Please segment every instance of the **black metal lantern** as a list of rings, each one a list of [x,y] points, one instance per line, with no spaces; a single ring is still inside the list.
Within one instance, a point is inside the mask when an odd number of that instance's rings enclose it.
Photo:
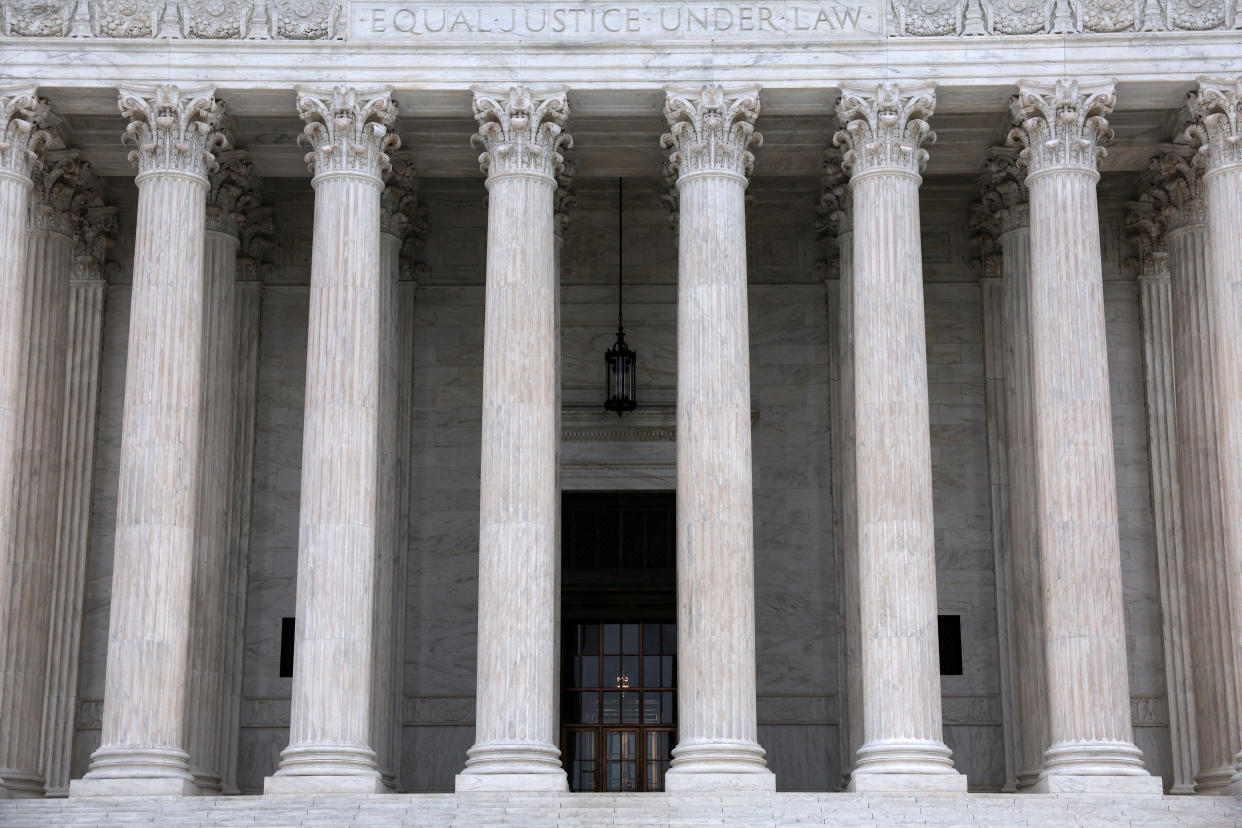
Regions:
[[[622,276],[623,262],[623,182],[619,177],[618,182],[618,325],[616,343],[605,352],[605,410],[616,412],[619,416],[636,408],[636,353],[625,344],[623,324],[623,280]]]

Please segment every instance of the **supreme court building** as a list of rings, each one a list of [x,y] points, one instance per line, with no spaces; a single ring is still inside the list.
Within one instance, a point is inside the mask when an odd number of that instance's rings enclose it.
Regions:
[[[512,799],[537,814],[606,805],[719,801],[782,812],[863,802],[956,803],[963,823],[991,802],[1033,821],[1053,802],[1061,825],[1095,801],[1217,826],[1242,815],[1242,0],[851,0],[560,2],[399,0],[0,0],[0,800],[0,823],[53,822],[145,808],[264,807],[323,800],[464,808]]]

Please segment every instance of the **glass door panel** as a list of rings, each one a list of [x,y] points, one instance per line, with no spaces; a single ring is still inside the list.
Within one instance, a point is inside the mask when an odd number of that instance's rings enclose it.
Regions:
[[[632,792],[639,789],[637,770],[638,759],[637,754],[638,742],[636,730],[617,730],[609,729],[604,731],[605,741],[605,768],[606,792]]]
[[[664,791],[664,778],[671,761],[671,752],[674,740],[674,732],[670,730],[647,730],[646,735],[646,791]]]

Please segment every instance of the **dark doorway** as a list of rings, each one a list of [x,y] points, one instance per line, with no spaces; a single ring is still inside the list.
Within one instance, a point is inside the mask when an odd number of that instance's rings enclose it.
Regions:
[[[562,505],[562,654],[562,754],[572,791],[661,791],[676,740],[675,501],[673,492],[601,493],[565,493]]]

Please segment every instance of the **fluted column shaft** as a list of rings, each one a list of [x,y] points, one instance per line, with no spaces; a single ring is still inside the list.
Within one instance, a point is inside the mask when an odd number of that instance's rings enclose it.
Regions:
[[[1019,662],[1013,640],[1016,636],[1013,602],[1013,571],[1010,510],[1007,420],[1009,415],[1005,371],[1004,281],[996,272],[999,263],[992,257],[985,257],[984,272],[980,279],[984,335],[985,391],[988,437],[988,448],[994,572],[998,634],[997,639],[1000,668],[1005,778],[1002,790],[1016,790],[1020,758],[1020,748],[1017,679]]]
[[[1211,323],[1213,373],[1223,518],[1223,553],[1215,557],[1214,572],[1223,574],[1227,581],[1224,591],[1218,585],[1214,594],[1228,602],[1209,623],[1220,630],[1219,645],[1233,651],[1217,655],[1223,672],[1217,690],[1226,720],[1215,723],[1220,730],[1221,748],[1235,750],[1234,774],[1225,792],[1242,795],[1242,659],[1242,336],[1242,209],[1242,78],[1219,80],[1201,78],[1193,110],[1198,119],[1194,134],[1207,163],[1203,179],[1206,188],[1209,246],[1206,303],[1213,313]]]
[[[1121,565],[1096,182],[1096,151],[1109,134],[1104,116],[1112,109],[1112,85],[1080,88],[1077,83],[1059,81],[1054,89],[1025,86],[1015,104],[1029,190],[1032,257],[1030,307],[1038,513],[1048,679],[1049,745],[1036,791],[1109,790],[1160,792],[1160,780],[1147,775],[1132,739],[1122,596]]]
[[[849,788],[856,791],[916,789],[965,790],[966,780],[952,766],[950,750],[943,744],[937,632],[931,454],[918,190],[927,153],[921,143],[935,141],[926,121],[935,106],[934,90],[926,87],[902,90],[888,82],[868,89],[844,89],[836,112],[841,125],[834,141],[844,149],[853,197],[853,265],[852,270],[853,374],[860,664],[863,698],[863,731]]]
[[[23,455],[22,424],[25,364],[23,342],[27,334],[22,324],[28,308],[27,222],[32,184],[30,175],[42,142],[34,123],[36,107],[35,88],[0,86],[0,252],[0,335],[0,624],[0,721],[14,730],[0,735],[0,796],[36,796],[42,792],[41,781],[22,769],[24,725],[13,717],[26,715],[29,701],[29,639],[21,625],[28,608],[21,593],[30,574],[28,555],[19,536],[20,462]],[[5,781],[10,774],[18,775],[13,782]]]
[[[1000,238],[1002,251],[1006,394],[1006,419],[1010,534],[1014,619],[1014,646],[1019,729],[1019,757],[1016,782],[1019,790],[1025,790],[1037,782],[1048,740],[1047,678],[1044,639],[1042,578],[1040,572],[1034,396],[1031,356],[1030,281],[1031,252],[1029,223],[1020,222],[1003,232]]]
[[[240,730],[241,689],[244,658],[250,535],[250,524],[258,366],[258,352],[262,283],[255,279],[240,279],[234,285],[234,329],[236,340],[233,355],[233,446],[231,457],[227,577],[229,602],[225,615],[221,754],[218,764],[222,777],[222,789],[225,794],[238,794],[237,771]]]
[[[26,250],[17,365],[21,390],[16,419],[17,442],[9,564],[9,581],[3,617],[4,657],[0,701],[0,759],[0,775],[12,795],[41,796],[45,787],[40,763],[42,715],[48,664],[50,614],[61,454],[68,288],[73,249],[70,222],[58,200],[32,199],[31,224],[25,240]]]
[[[558,453],[557,282],[553,221],[555,176],[563,161],[560,151],[569,141],[560,131],[568,110],[563,90],[540,95],[522,86],[497,94],[475,89],[474,109],[480,128],[474,142],[484,150],[479,159],[487,175],[488,215],[481,450],[476,723],[474,745],[469,749],[465,769],[456,777],[456,790],[567,790],[558,748],[557,625],[559,600],[557,567]]]
[[[48,795],[64,796],[68,790],[78,691],[78,669],[94,457],[102,320],[107,283],[101,278],[81,278],[70,282],[67,318],[67,344],[64,411],[57,539],[51,614],[49,672],[43,721],[43,771]]]
[[[1175,356],[1175,336],[1182,332],[1176,314],[1176,291],[1171,285],[1168,258],[1146,255],[1147,262],[1140,264],[1139,282],[1144,351],[1144,370],[1153,502],[1160,576],[1161,604],[1164,617],[1163,637],[1174,778],[1171,793],[1194,793],[1194,768],[1197,764],[1194,713],[1195,707],[1190,650],[1193,641],[1186,599],[1185,559],[1188,548],[1184,539],[1186,491],[1178,467],[1177,431],[1183,426],[1177,410],[1183,401],[1175,386],[1185,380],[1180,355]]]
[[[677,179],[679,205],[677,365],[677,539],[678,667],[678,742],[665,783],[667,791],[729,787],[772,791],[776,778],[767,770],[757,738],[753,554],[753,515],[745,196],[751,161],[747,147],[754,138],[752,124],[759,112],[758,90],[746,90],[735,97],[716,86],[668,92],[664,109],[671,131],[664,138]]]
[[[299,90],[298,105],[307,126],[304,136],[314,168],[315,206],[300,516],[296,641],[290,739],[276,774],[265,781],[266,793],[297,793],[314,790],[342,793],[378,792],[383,789],[373,747],[374,615],[381,529],[379,507],[382,450],[380,404],[385,289],[380,246],[380,196],[391,136],[386,133],[396,114],[388,89],[368,96],[340,87],[331,93]]]
[[[210,90],[184,95],[174,86],[120,92],[122,112],[132,120],[126,135],[138,145],[133,155],[139,164],[137,217],[123,419],[102,738],[85,779],[71,782],[71,795],[196,793],[183,744],[188,662],[189,609],[194,561],[203,426],[201,419],[206,169],[212,162],[210,137],[217,110]]]
[[[203,433],[191,613],[193,631],[190,639],[188,701],[186,709],[186,744],[194,780],[205,793],[221,791],[219,760],[222,719],[223,630],[226,608],[227,531],[233,437],[233,350],[235,343],[233,298],[239,240],[234,233],[212,228],[205,233],[201,415]]]

